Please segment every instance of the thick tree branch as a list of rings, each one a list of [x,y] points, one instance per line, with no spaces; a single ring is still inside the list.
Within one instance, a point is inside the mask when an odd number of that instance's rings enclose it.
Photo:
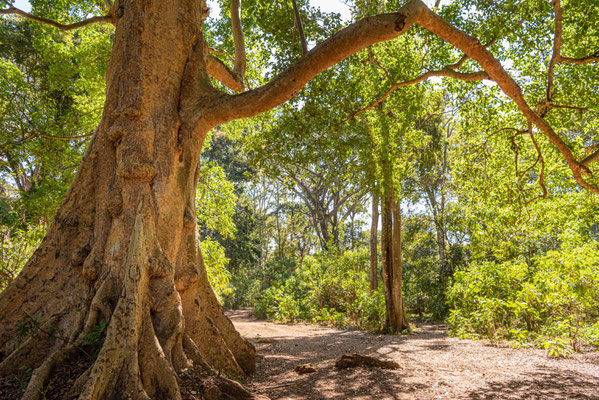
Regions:
[[[568,146],[549,124],[534,111],[526,101],[520,87],[503,68],[498,60],[474,38],[454,27],[424,6],[424,10],[417,22],[425,28],[447,42],[461,49],[471,58],[480,64],[488,74],[499,86],[505,94],[513,100],[528,122],[535,125],[551,142],[560,152],[565,159],[576,181],[585,188],[599,194],[599,187],[585,181],[581,174],[591,175],[590,170],[585,166],[577,161]]]
[[[591,175],[590,169],[577,161],[569,147],[547,122],[532,109],[525,99],[520,87],[502,66],[500,62],[476,39],[450,24],[432,11],[420,0],[411,0],[394,13],[378,15],[361,20],[340,31],[314,48],[306,55],[267,84],[259,88],[234,96],[222,94],[222,101],[215,102],[213,106],[203,110],[206,114],[219,116],[213,123],[217,125],[234,119],[254,116],[271,109],[293,97],[308,81],[321,72],[369,45],[394,38],[406,32],[415,22],[462,51],[481,66],[490,79],[496,82],[503,92],[512,99],[529,123],[534,124],[551,142],[560,152],[571,170],[576,181],[582,186],[598,194],[598,187],[585,181],[582,175]]]
[[[224,95],[223,101],[214,105],[214,109],[206,110],[207,113],[220,116],[218,123],[223,123],[233,119],[249,117],[262,113],[290,99],[309,81],[316,75],[360,50],[370,45],[383,41],[392,39],[406,32],[409,27],[416,21],[418,14],[425,10],[426,6],[420,0],[413,0],[394,13],[372,16],[352,24],[310,50],[304,57],[281,73],[266,85],[238,95],[230,96]]]
[[[33,15],[9,5],[8,9],[0,9],[0,15],[6,15],[11,14],[18,15],[24,18],[52,26],[62,31],[67,31],[79,28],[96,23],[109,23],[114,24],[114,18],[108,15],[104,16],[96,16],[85,20],[70,24],[64,24],[45,18]]]
[[[205,57],[206,63],[206,69],[209,75],[213,76],[216,79],[229,88],[237,92],[242,92],[244,88],[243,82],[241,76],[230,70],[222,61],[208,53]]]
[[[301,17],[299,12],[299,8],[296,0],[292,0],[293,7],[294,11],[294,16],[295,20],[298,30],[302,51],[302,56],[305,56],[308,52],[308,50],[302,22]]]
[[[235,58],[233,72],[240,77],[238,78],[242,81],[245,74],[246,66],[246,56],[244,39],[241,21],[241,5],[240,0],[231,0],[231,22],[234,42]]]

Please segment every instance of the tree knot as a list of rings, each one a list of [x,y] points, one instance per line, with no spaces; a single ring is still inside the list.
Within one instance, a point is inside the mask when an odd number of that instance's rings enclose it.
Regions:
[[[403,30],[406,24],[406,16],[403,14],[399,14],[396,20],[395,21],[395,25],[394,30],[397,32],[399,32]]]

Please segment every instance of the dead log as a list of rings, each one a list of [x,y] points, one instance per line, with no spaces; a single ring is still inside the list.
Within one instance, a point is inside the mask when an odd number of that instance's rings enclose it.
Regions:
[[[387,369],[399,369],[400,367],[399,363],[389,360],[381,360],[371,356],[367,356],[358,354],[345,354],[336,362],[335,367],[340,369],[344,369],[362,366],[365,367],[373,367]]]

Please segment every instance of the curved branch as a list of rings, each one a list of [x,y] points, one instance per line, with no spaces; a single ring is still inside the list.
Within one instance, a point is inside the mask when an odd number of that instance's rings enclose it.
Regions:
[[[214,119],[215,125],[235,119],[250,117],[269,110],[293,97],[312,78],[326,69],[368,46],[383,41],[392,39],[406,32],[411,25],[417,23],[440,38],[459,49],[480,65],[486,73],[516,105],[528,122],[535,125],[550,141],[564,157],[576,181],[587,189],[599,194],[599,187],[587,182],[581,174],[592,175],[588,167],[578,162],[569,147],[547,122],[532,109],[525,99],[520,87],[502,66],[500,62],[476,39],[450,24],[432,11],[420,0],[411,0],[394,13],[378,15],[361,20],[340,31],[314,48],[306,55],[267,84],[256,89],[237,95],[230,96],[222,93],[221,99],[203,111],[209,114],[219,116]]]
[[[80,28],[89,25],[97,23],[109,23],[114,24],[114,18],[108,15],[104,16],[97,16],[74,23],[70,24],[64,24],[28,13],[12,6],[10,6],[6,9],[0,9],[0,15],[6,15],[11,14],[18,15],[24,18],[52,26],[62,31],[67,31]]]
[[[244,39],[241,21],[241,4],[240,0],[231,0],[231,21],[234,43],[235,59],[233,72],[238,75],[241,80],[243,80],[246,68],[246,56]]]
[[[582,186],[598,194],[599,188],[585,181],[581,174],[591,175],[590,169],[577,161],[569,147],[547,122],[534,111],[526,101],[520,87],[503,68],[500,63],[479,41],[453,26],[424,6],[424,10],[417,22],[422,26],[442,39],[465,52],[471,58],[480,64],[488,74],[499,86],[506,95],[511,98],[528,121],[533,124],[545,135],[564,157],[576,181]]]
[[[599,62],[599,51],[597,54],[581,58],[573,58],[560,56],[558,60],[561,63],[569,63],[580,64],[584,64],[592,62]]]
[[[423,81],[431,77],[438,77],[443,76],[465,81],[478,81],[486,79],[490,79],[487,73],[483,71],[475,72],[459,72],[447,67],[443,68],[443,69],[435,71],[430,71],[410,80],[395,83],[379,98],[367,106],[355,112],[352,116],[356,116],[378,105],[390,95],[394,91],[400,87],[413,85]]]
[[[548,96],[547,100],[550,101],[551,88],[553,71],[556,63],[568,63],[583,64],[593,62],[599,62],[599,51],[586,57],[580,58],[561,57],[561,47],[563,43],[562,35],[563,31],[563,21],[561,4],[560,0],[552,0],[555,17],[555,28],[553,50],[553,54],[550,63],[548,75],[551,81],[549,82],[551,85],[548,85]]]
[[[276,77],[266,85],[238,95],[230,96],[224,95],[223,101],[216,103],[209,112],[220,117],[218,123],[223,123],[234,119],[250,117],[269,110],[291,99],[310,80],[324,70],[368,46],[383,41],[392,39],[406,32],[409,27],[417,20],[419,14],[426,9],[426,5],[418,0],[412,0],[394,13],[378,15],[366,18],[346,27],[312,49],[303,57]]]

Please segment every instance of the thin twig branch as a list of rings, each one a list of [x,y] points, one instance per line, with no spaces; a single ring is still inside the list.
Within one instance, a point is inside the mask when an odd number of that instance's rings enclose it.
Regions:
[[[11,5],[9,5],[7,9],[0,9],[0,15],[6,15],[11,14],[18,15],[24,18],[42,23],[53,27],[62,31],[67,31],[80,28],[89,25],[97,23],[109,23],[114,24],[114,18],[108,15],[104,16],[97,16],[74,23],[70,24],[63,24],[56,21],[34,15],[18,9]]]
[[[296,0],[292,0],[293,7],[294,11],[294,16],[295,20],[298,30],[300,40],[302,51],[302,56],[306,55],[308,51],[307,45],[302,22],[301,17],[299,12],[299,8]]]
[[[229,58],[232,63],[236,62],[235,61],[234,57],[229,54],[226,50],[221,50],[215,49],[211,47],[208,47],[210,53],[214,54],[225,55]]]
[[[355,112],[354,117],[376,106],[386,99],[392,92],[401,87],[408,86],[421,82],[432,77],[444,76],[465,81],[479,81],[485,79],[490,79],[487,73],[483,71],[462,73],[454,70],[449,67],[448,67],[435,71],[430,71],[412,79],[406,81],[393,83],[389,89],[379,98],[367,106]]]
[[[243,31],[241,21],[241,4],[240,0],[231,0],[231,21],[234,43],[235,56],[233,72],[239,76],[241,82],[243,82],[243,77],[245,76],[246,66],[246,55]]]
[[[528,132],[530,136],[538,155],[537,160],[533,166],[537,164],[540,160],[541,165],[541,169],[539,175],[538,183],[542,190],[542,194],[531,199],[526,203],[527,205],[532,202],[538,199],[543,198],[543,199],[547,197],[547,190],[544,183],[545,168],[545,164],[543,156],[539,146],[536,140],[532,131],[532,126],[529,126]]]
[[[591,163],[599,160],[599,150],[596,150],[591,154],[583,159],[580,163],[586,166],[587,166]]]
[[[586,57],[580,58],[573,58],[560,56],[559,58],[559,62],[562,63],[587,64],[585,63],[595,62],[599,62],[599,51],[594,54]]]

